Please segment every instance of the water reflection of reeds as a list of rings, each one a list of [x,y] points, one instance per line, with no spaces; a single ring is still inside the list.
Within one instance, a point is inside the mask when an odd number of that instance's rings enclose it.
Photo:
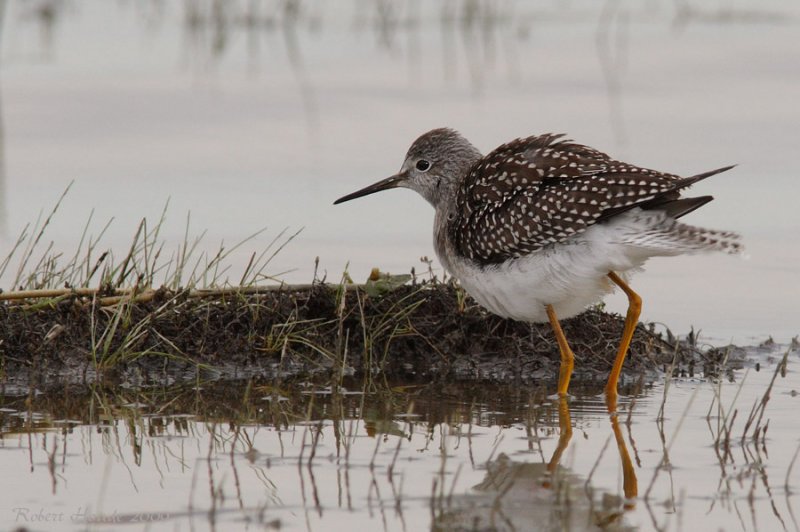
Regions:
[[[718,492],[710,494],[708,512],[721,517],[732,515],[747,529],[751,518],[792,526],[791,464],[787,463],[786,480],[769,477],[770,448],[778,444],[766,436],[769,423],[764,411],[784,378],[787,357],[757,381],[766,383],[752,410],[737,399],[748,378],[734,385],[697,385],[684,406],[667,386],[661,398],[642,395],[608,414],[595,395],[551,402],[516,386],[476,386],[449,384],[386,387],[348,382],[349,389],[277,382],[199,382],[179,387],[131,389],[95,386],[52,393],[5,396],[0,414],[1,445],[8,450],[15,439],[28,457],[30,469],[47,468],[52,493],[69,498],[71,469],[79,460],[85,468],[112,458],[122,469],[105,475],[103,483],[129,482],[132,490],[143,490],[153,482],[175,487],[175,475],[186,480],[187,508],[180,501],[170,519],[190,519],[222,524],[236,515],[268,524],[291,519],[290,513],[309,524],[335,518],[337,509],[352,515],[368,515],[390,527],[419,522],[421,511],[435,530],[462,530],[476,524],[494,529],[517,530],[534,521],[579,529],[632,530],[635,515],[646,515],[653,530],[673,529],[670,519],[686,511],[685,487],[675,475],[687,458],[686,444],[697,450],[713,447],[720,464]],[[683,424],[692,424],[700,402],[709,399],[706,441],[676,441]],[[597,466],[613,460],[625,481],[617,493],[607,488],[609,469]],[[648,439],[648,418],[659,409],[656,440]],[[636,498],[636,477],[645,477],[646,492]],[[737,417],[737,407],[751,412]]]
[[[467,449],[471,468],[487,467],[487,477],[477,491],[491,494],[491,498],[519,497],[521,487],[532,481],[538,488],[564,497],[566,487],[575,484],[575,474],[558,464],[571,436],[569,407],[564,399],[556,405],[536,399],[528,392],[513,387],[405,386],[362,392],[335,389],[212,382],[200,386],[157,390],[75,389],[63,393],[8,397],[0,418],[3,441],[27,437],[31,469],[38,467],[32,453],[34,448],[46,450],[54,495],[66,489],[63,465],[82,454],[86,464],[111,458],[121,466],[134,491],[140,491],[137,470],[148,469],[164,482],[167,471],[193,472],[188,515],[203,515],[214,524],[230,511],[224,487],[233,484],[235,506],[245,514],[282,506],[287,479],[279,480],[273,471],[295,464],[304,513],[322,517],[332,488],[339,507],[380,515],[384,523],[395,518],[403,522],[410,503],[405,502],[404,482],[423,473],[409,473],[407,461],[417,452],[441,456],[439,471],[433,475],[430,503],[435,529],[450,529],[464,511],[462,498],[452,492],[463,464],[453,464],[451,454]],[[512,465],[507,456],[491,451],[485,463],[476,463],[475,455],[487,449],[473,450],[473,438],[491,427],[509,427],[524,424],[528,450],[542,454],[542,441],[558,437],[558,448],[540,471],[536,465]],[[242,467],[253,473],[268,500],[264,507],[252,508],[245,491],[254,489]],[[321,485],[316,477],[334,461],[338,486]],[[598,510],[621,519],[622,498],[612,511],[607,498]],[[188,441],[198,448],[197,456],[188,459],[182,449]],[[593,492],[571,502],[582,508],[595,499]],[[470,498],[470,515],[480,515],[482,505]],[[77,456],[74,449],[76,433],[84,443]],[[99,454],[89,442],[99,438]],[[218,471],[218,463],[229,463],[228,470]],[[208,504],[198,508],[196,498],[203,498]],[[516,520],[512,506],[506,519]],[[199,497],[207,480],[207,495]],[[351,474],[360,479],[358,484],[351,483]],[[540,501],[545,513],[553,509]],[[523,473],[532,467],[535,474]],[[369,475],[364,485],[365,468]],[[361,443],[365,437],[373,443]]]

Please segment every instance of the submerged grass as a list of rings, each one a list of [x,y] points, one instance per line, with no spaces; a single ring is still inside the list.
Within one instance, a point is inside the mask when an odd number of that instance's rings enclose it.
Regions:
[[[112,250],[101,250],[100,241],[110,224],[103,226],[98,237],[88,233],[93,216],[89,216],[75,253],[65,256],[43,237],[65,197],[61,196],[52,210],[22,232],[0,266],[0,279],[7,279],[14,263],[12,290],[0,293],[0,368],[6,377],[31,376],[73,381],[112,377],[137,380],[194,378],[205,371],[236,375],[246,372],[289,378],[362,376],[367,378],[427,380],[443,377],[481,381],[512,382],[548,381],[557,377],[558,349],[547,324],[525,324],[492,316],[473,303],[455,283],[438,281],[429,265],[426,275],[388,275],[375,270],[365,284],[353,284],[346,272],[337,284],[315,278],[306,285],[285,285],[266,272],[272,260],[298,233],[280,232],[265,249],[252,254],[243,271],[235,277],[231,269],[231,253],[254,241],[264,229],[229,247],[223,244],[214,252],[201,251],[203,235],[191,239],[188,216],[183,241],[170,253],[162,236],[167,205],[154,225],[144,218],[138,225],[126,253],[119,260]],[[578,359],[576,382],[607,375],[622,328],[622,318],[595,308],[563,324]],[[693,345],[654,333],[654,327],[637,327],[627,371],[640,373],[673,364],[677,371],[692,371],[698,363],[708,372],[717,367],[718,353],[703,354]]]
[[[270,380],[246,378],[234,381],[204,380],[173,385],[130,388],[99,383],[86,386],[70,385],[40,394],[12,394],[1,396],[0,437],[22,441],[32,470],[43,456],[52,480],[52,490],[68,496],[61,464],[81,459],[79,448],[98,449],[83,440],[99,433],[103,453],[122,458],[116,482],[146,480],[152,469],[175,458],[175,475],[191,476],[188,512],[210,516],[248,508],[246,493],[262,486],[246,479],[254,474],[262,481],[266,495],[299,489],[303,501],[295,505],[270,497],[268,516],[289,514],[301,522],[304,513],[371,512],[383,519],[425,512],[420,487],[428,492],[432,530],[490,529],[474,523],[504,523],[507,529],[523,529],[533,513],[546,516],[549,523],[592,523],[600,529],[625,529],[626,515],[637,507],[644,508],[654,530],[684,529],[672,521],[684,511],[689,516],[705,511],[739,515],[744,528],[747,513],[769,523],[768,507],[780,524],[791,518],[790,483],[793,457],[786,473],[775,480],[776,459],[769,460],[767,447],[781,449],[775,437],[749,441],[735,453],[720,457],[718,490],[699,491],[690,484],[699,474],[685,472],[699,464],[712,479],[718,474],[708,455],[716,434],[703,434],[692,404],[711,399],[710,412],[720,403],[714,383],[697,384],[685,406],[675,407],[671,390],[672,414],[659,428],[663,456],[650,452],[657,443],[648,420],[657,413],[658,401],[626,402],[624,408],[637,409],[639,419],[629,431],[627,446],[633,453],[640,482],[652,465],[651,489],[637,502],[614,492],[615,480],[601,477],[597,465],[614,459],[615,416],[603,423],[595,390],[587,396],[578,393],[570,401],[574,418],[565,402],[553,402],[531,388],[510,384],[437,382],[418,386],[391,386],[363,394],[364,382],[345,378],[341,387],[323,388],[309,381],[285,386]],[[576,452],[589,453],[588,463],[575,463]],[[780,484],[785,481],[786,511],[780,504]],[[100,484],[100,490],[115,478],[108,472]],[[337,482],[318,482],[314,478],[330,479],[334,471]],[[573,425],[579,441],[569,443]],[[695,439],[683,441],[688,426]],[[205,485],[211,497],[198,496]],[[634,434],[642,451],[639,463]]]

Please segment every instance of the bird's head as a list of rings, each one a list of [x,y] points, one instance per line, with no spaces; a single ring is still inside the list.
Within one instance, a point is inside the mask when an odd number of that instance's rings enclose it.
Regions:
[[[412,189],[420,194],[435,208],[452,196],[458,185],[475,162],[481,158],[480,152],[468,141],[456,131],[446,128],[438,128],[430,131],[422,135],[412,144],[398,173],[380,181],[336,200],[333,204],[337,204],[384,190],[400,187]]]

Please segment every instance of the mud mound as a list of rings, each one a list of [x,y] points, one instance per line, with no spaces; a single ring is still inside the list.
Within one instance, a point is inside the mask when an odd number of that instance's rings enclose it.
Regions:
[[[156,291],[144,300],[122,298],[111,306],[101,306],[99,298],[76,294],[41,300],[6,301],[0,304],[0,361],[5,378],[25,378],[38,382],[61,381],[190,379],[202,372],[241,376],[245,374],[290,378],[383,376],[389,380],[422,381],[449,379],[502,383],[555,381],[559,362],[558,348],[548,324],[530,324],[501,319],[484,311],[452,284],[432,283],[405,285],[383,291],[357,286],[320,284],[264,290],[232,290],[201,296],[188,292]],[[562,324],[577,358],[574,383],[606,378],[624,325],[622,317],[592,309]],[[676,359],[679,367],[692,372],[696,366],[709,372],[723,356],[718,352],[702,353],[686,343],[679,344],[641,324],[637,328],[625,368],[627,375],[668,367]]]

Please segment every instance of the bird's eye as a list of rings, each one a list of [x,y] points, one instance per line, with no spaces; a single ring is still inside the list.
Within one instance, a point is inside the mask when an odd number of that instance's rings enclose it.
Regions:
[[[428,161],[423,159],[420,159],[416,164],[416,169],[422,172],[425,172],[430,169],[431,165],[432,164]]]

